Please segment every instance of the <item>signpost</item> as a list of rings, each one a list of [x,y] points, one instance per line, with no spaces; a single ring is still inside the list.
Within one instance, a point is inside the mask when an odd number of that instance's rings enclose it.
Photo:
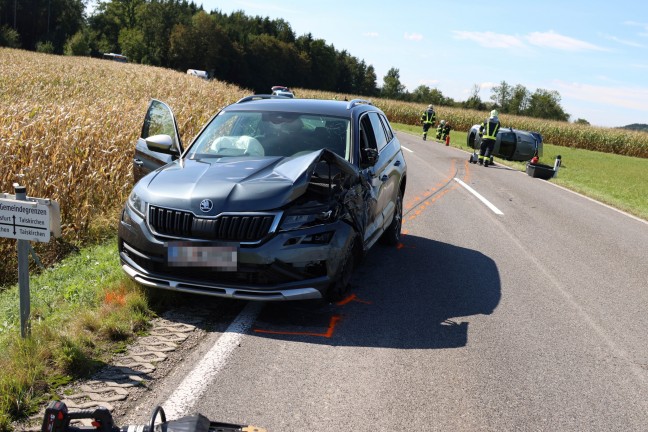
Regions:
[[[29,269],[28,257],[30,245],[28,241],[49,242],[52,233],[55,237],[60,237],[60,210],[57,202],[47,199],[26,197],[26,187],[14,183],[15,195],[0,194],[0,237],[13,238],[18,240],[18,268],[20,299],[21,334],[24,339],[30,334],[29,318],[30,314]]]

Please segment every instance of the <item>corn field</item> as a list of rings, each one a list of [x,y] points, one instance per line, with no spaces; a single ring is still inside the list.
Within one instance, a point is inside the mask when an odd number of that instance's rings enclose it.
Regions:
[[[132,186],[131,166],[135,143],[141,129],[144,114],[151,97],[167,102],[176,114],[183,142],[189,142],[202,126],[218,109],[252,92],[217,81],[206,81],[167,69],[81,57],[63,57],[18,50],[0,48],[0,192],[13,193],[13,182],[27,186],[27,196],[50,198],[58,202],[61,208],[62,238],[47,244],[32,244],[46,265],[55,262],[63,252],[93,240],[102,233],[115,232],[120,210]],[[504,115],[500,118],[503,125],[540,132],[547,143],[639,157],[648,158],[648,133],[606,129]],[[417,125],[424,105],[375,98],[374,103],[384,111],[392,122]],[[454,130],[466,130],[486,117],[487,113],[446,107],[436,107],[438,120],[450,121]],[[0,263],[0,285],[16,279],[15,240],[0,239],[0,253],[7,258]],[[297,88],[298,97],[332,99],[335,94]],[[359,96],[339,95],[350,99]]]
[[[524,130],[539,132],[543,137],[544,142],[555,145],[643,158],[648,158],[648,133],[621,129],[602,128],[526,117],[502,114],[499,118],[503,127],[511,127]],[[374,104],[384,111],[391,122],[413,125],[419,125],[420,116],[427,104],[421,104],[382,99],[371,99]],[[439,106],[435,106],[438,121],[442,119],[450,122],[454,130],[468,131],[472,125],[481,123],[488,117],[488,113],[479,111]],[[303,90],[298,92],[300,97],[312,97],[333,98],[336,94],[313,91]],[[346,95],[347,99],[357,98],[367,99],[361,96]]]
[[[152,97],[168,103],[176,114],[183,141],[189,141],[218,109],[250,93],[237,87],[215,81],[209,82],[166,69],[87,58],[57,56],[0,48],[0,192],[14,193],[13,183],[17,182],[26,186],[28,196],[50,198],[58,202],[61,210],[62,239],[45,244],[32,244],[46,265],[55,260],[56,250],[85,243],[94,232],[115,230],[119,212],[132,186],[132,159],[146,109]],[[16,272],[14,239],[0,239],[0,253],[9,259],[0,263],[0,284],[12,280]]]

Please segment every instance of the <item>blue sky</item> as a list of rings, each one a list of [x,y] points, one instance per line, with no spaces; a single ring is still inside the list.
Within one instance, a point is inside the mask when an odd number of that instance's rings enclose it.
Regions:
[[[572,120],[582,118],[597,126],[613,127],[636,123],[648,123],[648,3],[639,0],[603,1],[508,0],[471,1],[366,1],[242,0],[238,1],[194,0],[208,11],[219,10],[225,13],[242,10],[246,15],[285,19],[298,36],[308,33],[374,66],[379,87],[391,67],[399,69],[401,83],[410,91],[422,84],[438,89],[446,96],[462,102],[468,98],[474,85],[481,86],[479,97],[490,102],[491,87],[505,81],[511,85],[521,84],[531,92],[540,89],[559,91],[561,104]]]

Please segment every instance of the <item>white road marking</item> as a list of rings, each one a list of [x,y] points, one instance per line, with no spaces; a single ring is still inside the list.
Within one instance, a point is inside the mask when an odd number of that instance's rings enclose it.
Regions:
[[[413,153],[413,150],[410,149],[406,147],[401,145],[401,148],[411,153]]]
[[[238,346],[244,336],[254,323],[262,307],[262,302],[249,302],[246,306],[220,337],[206,355],[186,377],[163,405],[164,410],[167,418],[174,419],[187,415],[193,407],[197,400],[201,398],[205,391],[207,386],[213,383],[217,374],[221,371],[226,364],[228,358]]]
[[[454,178],[455,182],[456,181],[475,196],[481,201],[490,209],[496,214],[500,215],[504,214],[496,207],[476,191],[468,185],[458,178]]]

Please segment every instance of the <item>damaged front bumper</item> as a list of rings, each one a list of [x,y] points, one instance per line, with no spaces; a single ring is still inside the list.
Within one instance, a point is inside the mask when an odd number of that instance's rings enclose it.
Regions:
[[[236,265],[234,270],[204,266],[169,266],[168,249],[170,244],[153,235],[142,218],[126,205],[119,226],[119,253],[123,270],[136,282],[146,287],[236,299],[272,301],[318,299],[323,297],[331,284],[338,277],[346,251],[356,235],[353,227],[341,220],[307,228],[276,233],[261,243],[252,245],[236,244]],[[199,246],[205,242],[186,242]]]

